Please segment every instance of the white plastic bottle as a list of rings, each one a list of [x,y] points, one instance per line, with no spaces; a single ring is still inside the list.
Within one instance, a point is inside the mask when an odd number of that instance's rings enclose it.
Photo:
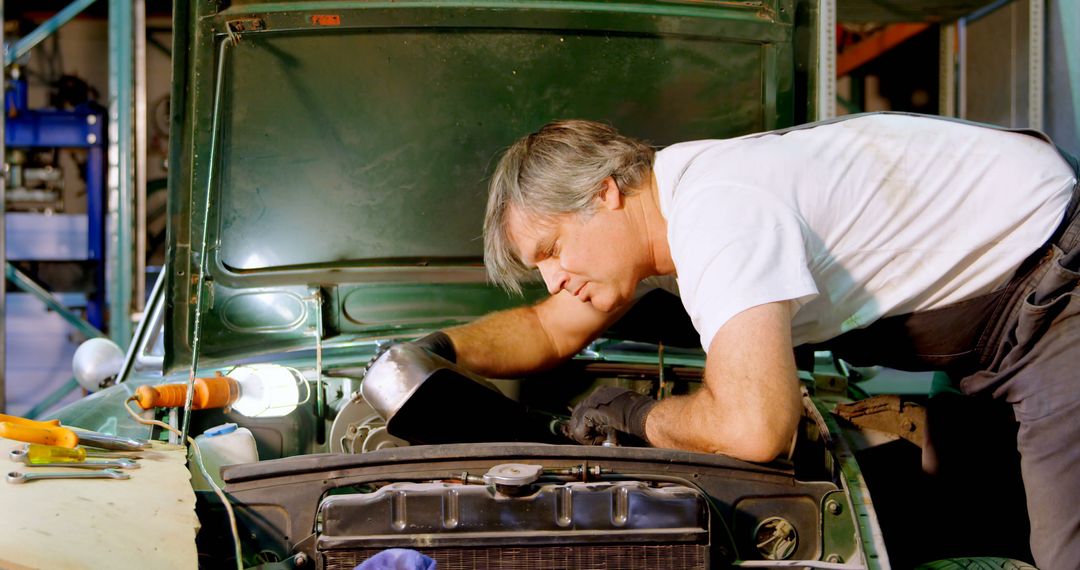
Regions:
[[[234,423],[228,423],[209,429],[195,438],[201,452],[206,470],[220,487],[223,483],[220,473],[220,468],[227,465],[258,462],[258,455],[255,440],[249,429],[243,427],[239,427]],[[196,464],[192,461],[189,466],[192,473],[192,480],[193,488],[197,490],[211,490],[210,486],[205,481]]]

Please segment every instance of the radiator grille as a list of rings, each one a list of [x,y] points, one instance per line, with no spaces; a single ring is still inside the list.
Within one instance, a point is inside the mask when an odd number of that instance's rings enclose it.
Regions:
[[[420,549],[424,554],[435,559],[439,570],[470,570],[479,569],[502,570],[544,570],[548,569],[599,570],[689,570],[706,568],[706,545],[685,544],[681,545],[577,546],[444,548]],[[325,570],[350,570],[382,549],[359,549],[343,551],[325,551]]]

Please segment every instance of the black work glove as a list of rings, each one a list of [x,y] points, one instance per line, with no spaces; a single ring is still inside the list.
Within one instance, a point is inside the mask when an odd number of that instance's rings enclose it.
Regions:
[[[626,433],[648,442],[645,431],[645,423],[647,415],[658,402],[653,399],[628,389],[610,386],[604,386],[596,390],[574,408],[571,419],[564,427],[564,435],[580,443],[588,445],[599,445],[605,441],[612,430]]]
[[[456,362],[456,350],[450,337],[444,331],[435,331],[414,341],[409,341],[405,343],[387,343],[381,346],[371,358],[367,362],[365,369],[369,369],[384,353],[392,347],[399,344],[411,344],[419,347],[433,354],[441,357],[451,362]]]
[[[421,338],[411,342],[415,345],[424,349],[451,362],[456,362],[456,350],[450,337],[444,331],[435,331]]]

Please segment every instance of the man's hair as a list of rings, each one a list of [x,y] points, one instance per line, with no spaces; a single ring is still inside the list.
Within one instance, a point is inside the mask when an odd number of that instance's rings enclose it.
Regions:
[[[603,181],[609,176],[613,177],[621,193],[628,196],[649,180],[656,150],[642,141],[622,135],[609,125],[587,120],[563,120],[547,124],[538,131],[516,141],[502,156],[491,178],[484,226],[485,264],[492,280],[511,292],[521,293],[520,282],[531,273],[515,252],[508,230],[508,217],[511,207],[520,215],[542,223],[564,214],[592,214],[595,208],[594,200],[603,188]]]

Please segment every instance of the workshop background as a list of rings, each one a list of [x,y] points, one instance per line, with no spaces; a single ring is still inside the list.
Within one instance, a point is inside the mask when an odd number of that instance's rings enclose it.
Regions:
[[[1,140],[6,174],[0,200],[6,211],[0,219],[0,260],[8,277],[1,290],[0,411],[33,418],[87,394],[72,375],[72,354],[85,339],[105,335],[125,348],[164,260],[172,36],[171,3],[153,0],[0,1],[4,17],[5,109]],[[915,0],[904,2],[877,0],[822,0],[823,12],[836,21],[821,40],[836,49],[822,51],[831,71],[821,104],[837,115],[866,111],[893,110],[946,115],[1007,126],[1042,129],[1071,154],[1080,152],[1080,3],[1075,0]],[[897,384],[877,391],[925,393],[928,374],[919,382],[883,373],[872,382]]]

